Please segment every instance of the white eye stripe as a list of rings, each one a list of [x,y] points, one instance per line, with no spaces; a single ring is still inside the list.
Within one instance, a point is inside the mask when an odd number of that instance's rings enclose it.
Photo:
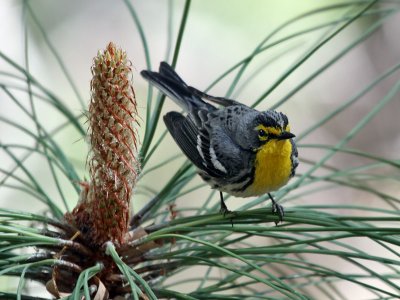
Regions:
[[[211,161],[214,167],[218,170],[222,172],[227,173],[227,171],[226,169],[221,163],[218,159],[215,152],[214,148],[211,145],[209,150],[210,152]]]

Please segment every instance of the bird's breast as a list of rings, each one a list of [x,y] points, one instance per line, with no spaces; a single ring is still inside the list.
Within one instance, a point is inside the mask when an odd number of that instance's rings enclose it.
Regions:
[[[254,183],[245,191],[249,194],[256,196],[264,194],[278,189],[287,183],[290,177],[292,166],[291,158],[292,150],[292,145],[290,140],[271,140],[261,147],[257,152],[255,159],[255,166]]]

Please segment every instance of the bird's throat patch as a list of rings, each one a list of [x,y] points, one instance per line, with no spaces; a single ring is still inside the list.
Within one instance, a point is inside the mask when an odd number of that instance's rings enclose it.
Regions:
[[[291,172],[292,165],[291,161],[292,145],[290,140],[271,140],[261,147],[257,152],[255,160],[255,172],[253,185],[249,187],[253,195],[261,195],[271,191],[277,190],[288,182]]]

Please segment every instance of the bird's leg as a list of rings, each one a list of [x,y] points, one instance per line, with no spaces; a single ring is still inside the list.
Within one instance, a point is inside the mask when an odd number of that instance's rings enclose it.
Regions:
[[[224,218],[227,213],[231,213],[233,212],[229,210],[226,205],[223,199],[223,195],[221,191],[220,192],[220,202],[221,208],[220,206],[220,211],[224,216]],[[233,221],[231,216],[230,221],[231,221],[231,225],[233,228]]]
[[[221,191],[220,192],[220,212],[225,216],[226,213],[230,213],[231,212],[227,207],[223,199],[223,195]]]
[[[277,203],[274,199],[270,193],[268,193],[268,195],[270,198],[272,202],[272,211],[273,213],[277,213],[279,217],[279,221],[275,221],[275,224],[278,225],[278,223],[283,221],[284,213],[285,215],[283,206]]]

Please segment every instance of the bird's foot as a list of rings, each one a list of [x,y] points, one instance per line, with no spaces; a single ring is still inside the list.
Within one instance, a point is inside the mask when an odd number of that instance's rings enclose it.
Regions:
[[[224,215],[232,213],[232,211],[227,208],[226,204],[222,201],[221,202],[220,213]]]
[[[220,202],[220,213],[225,217],[226,214],[230,214],[231,215],[230,219],[232,227],[233,227],[233,217],[231,217],[236,215],[236,213],[235,212],[228,209],[223,199],[222,193],[220,191],[220,197],[221,195]]]
[[[272,206],[272,212],[278,214],[279,220],[277,221],[275,221],[276,226],[280,223],[278,222],[283,222],[283,218],[285,214],[283,206],[277,203],[274,203]]]
[[[238,214],[234,211],[232,211],[225,208],[226,209],[222,209],[221,207],[220,212],[222,215],[223,213],[224,219],[226,214],[229,214],[228,218],[229,218],[232,228],[233,226],[233,218]]]
[[[277,214],[278,214],[279,220],[277,221],[275,221],[276,226],[280,223],[278,222],[283,222],[283,218],[285,214],[283,206],[277,203],[274,199],[270,193],[268,193],[269,196],[272,202],[272,213]]]

